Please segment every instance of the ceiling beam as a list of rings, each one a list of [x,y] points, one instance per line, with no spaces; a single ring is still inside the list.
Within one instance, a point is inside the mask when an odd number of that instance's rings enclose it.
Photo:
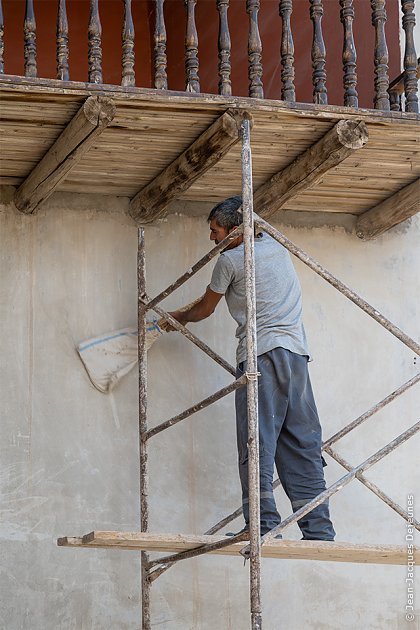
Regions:
[[[340,163],[350,155],[365,145],[368,139],[368,132],[366,124],[362,121],[348,120],[340,120],[329,132],[295,159],[292,163],[274,175],[254,193],[254,205],[258,214],[266,219],[282,208],[293,199],[318,183],[325,174]]]
[[[359,238],[363,240],[370,240],[381,234],[396,225],[409,218],[420,211],[420,178],[417,179],[363,214],[358,219],[356,225],[356,233]]]
[[[227,110],[182,153],[155,178],[134,196],[130,204],[129,213],[135,221],[141,224],[149,223],[161,217],[165,214],[169,204],[182,194],[200,177],[209,169],[215,165],[239,140],[241,132],[241,123],[244,116],[249,116],[244,112],[238,112],[234,110]]]
[[[16,191],[14,201],[17,208],[22,212],[28,214],[34,213],[38,206],[50,196],[66,176],[80,161],[100,135],[113,119],[115,114],[115,106],[109,98],[97,96],[89,96],[82,106],[41,160]]]

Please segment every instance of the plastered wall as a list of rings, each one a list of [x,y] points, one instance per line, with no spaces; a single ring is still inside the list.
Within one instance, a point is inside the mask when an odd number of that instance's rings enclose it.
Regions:
[[[134,370],[109,396],[94,390],[74,349],[82,339],[136,323],[136,228],[124,214],[126,199],[56,195],[36,217],[18,215],[6,196],[0,211],[1,301],[1,376],[0,472],[2,497],[0,527],[0,627],[9,630],[133,630],[139,627],[139,553],[127,551],[56,548],[55,539],[64,535],[81,535],[94,529],[132,531],[139,528],[137,396],[137,376]],[[310,271],[296,263],[304,294],[305,323],[314,358],[310,370],[326,438],[417,373],[413,353]],[[415,630],[419,622],[405,622],[405,567],[263,560],[264,629],[269,630],[337,630]],[[232,395],[152,440],[150,448],[151,527],[152,531],[201,533],[241,503],[236,466],[233,402]],[[321,216],[308,228],[302,219],[277,224],[286,234],[413,337],[418,337],[420,224],[418,216],[371,243],[360,242],[351,231],[352,217],[333,229]],[[241,559],[218,556],[185,561],[154,582],[152,593],[153,627],[168,630],[242,630],[249,627],[248,572]],[[159,340],[149,352],[149,420],[151,427],[229,382],[231,377],[175,332]],[[210,248],[205,216],[187,217],[176,214],[146,229],[148,288],[153,296]],[[339,541],[405,544],[406,523],[355,480],[330,501]],[[418,385],[339,443],[337,450],[355,465],[417,421],[420,392]],[[420,443],[415,437],[366,474],[404,507],[409,493],[420,498],[414,464]],[[234,362],[234,326],[223,302],[210,320],[190,327],[227,359]],[[209,267],[165,302],[168,308],[179,306],[200,294],[210,277]],[[329,457],[326,474],[329,484],[345,473]],[[291,510],[281,490],[276,493],[283,516]],[[286,536],[298,539],[299,531],[292,527]]]

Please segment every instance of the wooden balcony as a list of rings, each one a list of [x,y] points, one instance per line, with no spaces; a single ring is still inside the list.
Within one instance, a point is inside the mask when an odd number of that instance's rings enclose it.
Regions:
[[[156,2],[45,0],[3,0],[4,16],[0,13],[0,59],[2,184],[21,188],[44,156],[47,163],[58,146],[68,145],[62,156],[67,166],[58,174],[50,163],[48,195],[55,191],[112,194],[133,199],[189,149],[200,146],[202,166],[167,197],[196,201],[215,201],[240,191],[239,136],[224,139],[215,160],[204,158],[204,143],[211,126],[228,110],[234,117],[246,114],[253,118],[252,140],[255,190],[267,187],[270,181],[292,167],[294,177],[299,177],[294,163],[318,159],[318,176],[307,179],[310,169],[300,174],[308,184],[297,188],[295,195],[286,195],[276,210],[362,214],[374,209],[382,215],[381,203],[395,195],[392,206],[408,198],[409,209],[399,217],[398,222],[418,211],[415,201],[420,164],[419,155],[417,76],[418,68],[413,33],[415,22],[413,0],[401,0],[405,35],[404,71],[400,73],[399,21],[397,0],[336,0],[285,0],[262,3],[257,0],[188,0],[184,2]],[[354,127],[362,120],[369,139],[335,159],[322,153],[322,140],[342,120]],[[80,145],[72,147],[72,131],[83,120]],[[28,210],[19,191],[23,211],[31,212],[45,197]],[[97,99],[84,110],[88,98]],[[162,210],[147,221],[163,215]],[[134,217],[144,222],[141,212]]]

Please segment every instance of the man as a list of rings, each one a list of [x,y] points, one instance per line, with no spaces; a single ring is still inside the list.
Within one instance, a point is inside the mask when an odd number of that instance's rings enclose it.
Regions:
[[[257,346],[259,379],[258,394],[260,457],[260,496],[261,534],[263,535],[280,523],[281,519],[276,507],[272,487],[274,462],[283,487],[295,511],[325,489],[321,448],[321,429],[311,387],[307,366],[309,355],[301,315],[301,288],[287,250],[266,234],[255,237]],[[245,325],[246,321],[243,236],[239,236],[226,247],[219,257],[213,272],[211,282],[201,300],[186,312],[176,311],[170,314],[182,324],[201,321],[213,313],[223,294],[230,313],[238,324],[237,375],[243,374],[246,369],[246,348]],[[245,531],[249,528],[247,424],[247,397],[246,386],[237,390],[235,399],[239,464]],[[240,196],[227,199],[213,208],[208,218],[210,225],[210,239],[217,244],[243,222]],[[335,532],[329,517],[328,503],[323,503],[297,522],[305,540],[334,540]]]

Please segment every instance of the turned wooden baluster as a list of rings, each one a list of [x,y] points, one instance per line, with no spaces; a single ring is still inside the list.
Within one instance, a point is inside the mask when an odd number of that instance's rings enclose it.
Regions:
[[[262,57],[262,48],[258,24],[258,14],[260,7],[260,0],[247,0],[246,6],[246,10],[249,16],[248,60],[249,90],[249,96],[257,98],[264,98],[263,89],[262,74],[263,70],[261,61]]]
[[[185,0],[185,4],[187,11],[187,22],[185,44],[185,57],[186,80],[186,91],[193,92],[200,92],[200,87],[198,71],[199,66],[198,53],[198,36],[195,21],[195,7],[197,0]]]
[[[374,54],[375,76],[375,87],[374,108],[384,110],[390,110],[390,104],[388,90],[389,85],[388,66],[388,51],[385,34],[385,25],[387,18],[385,7],[386,0],[371,0],[372,14],[372,24],[375,28],[375,49]]]
[[[4,21],[3,17],[2,4],[1,0],[0,1],[0,73],[4,73]]]
[[[282,91],[281,95],[282,99],[286,101],[295,102],[294,69],[294,45],[291,28],[292,0],[280,0],[279,10],[282,20],[281,56],[282,72],[281,71],[282,86]]]
[[[166,44],[167,40],[164,16],[164,0],[156,0],[155,30],[154,33],[154,53],[155,75],[154,83],[156,89],[168,89],[167,78],[167,67]]]
[[[99,13],[98,0],[90,0],[90,13],[88,31],[88,79],[90,83],[103,83],[102,72],[102,60],[101,37],[102,31]]]
[[[344,30],[344,35],[343,52],[342,56],[344,76],[343,75],[344,97],[344,105],[352,107],[358,108],[358,94],[356,89],[357,83],[356,63],[357,57],[353,35],[353,22],[355,14],[353,4],[353,0],[340,0],[340,17]]]
[[[218,86],[219,90],[219,94],[230,96],[232,94],[231,83],[231,65],[230,60],[231,46],[231,42],[228,23],[228,16],[229,0],[216,0],[217,8],[219,12],[219,24],[218,47],[219,65],[218,63],[219,78],[219,82]]]
[[[25,77],[37,77],[36,46],[36,24],[33,6],[33,0],[26,0],[26,9],[24,23],[24,59]]]
[[[311,54],[313,71],[312,75],[313,79],[313,102],[319,104],[327,104],[328,102],[326,83],[326,73],[325,69],[326,57],[326,51],[322,33],[322,27],[323,7],[322,0],[310,0],[310,17],[313,23],[313,38]]]
[[[69,57],[68,34],[68,23],[66,9],[66,0],[59,0],[58,7],[56,41],[57,79],[68,81],[69,79]]]
[[[134,46],[134,41],[135,33],[131,10],[131,0],[124,0],[124,17],[122,33],[122,86],[135,86],[135,76],[134,65],[135,61]]]
[[[405,111],[410,112],[418,112],[418,98],[417,93],[418,89],[416,72],[417,68],[417,60],[413,32],[415,24],[414,4],[414,0],[402,0],[401,5],[403,13],[402,25],[405,32],[404,76],[405,96],[406,100],[405,105]]]
[[[390,107],[391,111],[401,111],[401,95],[394,91],[390,90],[389,92],[390,100]]]

